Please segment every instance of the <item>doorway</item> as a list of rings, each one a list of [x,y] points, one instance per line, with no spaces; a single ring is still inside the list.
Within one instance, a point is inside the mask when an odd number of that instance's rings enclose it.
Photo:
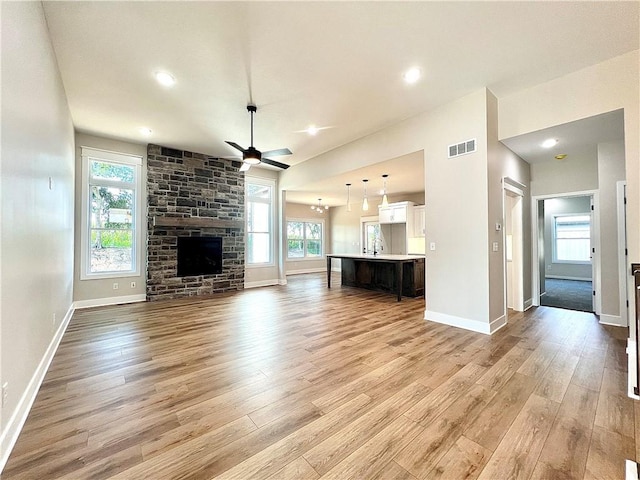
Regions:
[[[363,252],[365,254],[371,254],[380,250],[381,248],[381,238],[380,225],[376,216],[375,220],[367,219],[368,220],[362,219],[361,225]]]
[[[503,184],[504,231],[505,277],[505,300],[506,306],[505,311],[508,317],[509,309],[520,312],[524,310],[524,285],[523,276],[524,272],[523,241],[523,205],[524,191],[518,186],[512,185],[510,179],[505,178]]]
[[[598,223],[594,213],[595,193],[586,192],[582,194],[573,194],[535,199],[538,220],[537,239],[539,264],[537,284],[538,296],[538,305],[590,312],[597,312],[597,255],[596,240],[598,236]]]

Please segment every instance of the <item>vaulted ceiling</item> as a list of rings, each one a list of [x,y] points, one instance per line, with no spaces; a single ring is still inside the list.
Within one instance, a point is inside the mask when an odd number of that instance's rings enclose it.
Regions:
[[[249,146],[249,116],[245,106],[251,102],[259,106],[255,119],[255,146],[264,151],[288,146],[294,154],[273,159],[294,165],[486,86],[497,98],[638,48],[638,2],[110,2],[68,2],[44,2],[45,14],[75,126],[79,131],[141,143],[153,143],[219,156],[237,155],[225,140]],[[413,85],[406,84],[401,76],[408,67],[419,67],[423,76]],[[169,72],[177,82],[170,88],[159,85],[153,75],[160,71]],[[304,132],[311,125],[323,128],[315,136]],[[140,132],[142,127],[151,129],[149,137]]]

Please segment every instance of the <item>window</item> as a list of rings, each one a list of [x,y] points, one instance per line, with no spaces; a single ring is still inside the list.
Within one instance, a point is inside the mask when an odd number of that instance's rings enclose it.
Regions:
[[[553,261],[561,263],[590,263],[590,215],[560,215],[554,217],[554,244]]]
[[[276,183],[270,180],[246,177],[246,259],[247,265],[273,265],[273,194]]]
[[[323,254],[323,222],[313,221],[308,221],[292,220],[287,222],[287,259],[321,258]]]
[[[83,171],[82,242],[81,279],[140,275],[141,229],[141,157],[103,151],[82,147]]]

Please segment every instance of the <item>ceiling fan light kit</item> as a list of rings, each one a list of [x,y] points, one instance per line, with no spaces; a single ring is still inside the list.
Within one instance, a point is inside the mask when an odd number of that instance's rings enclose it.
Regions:
[[[224,142],[243,153],[243,164],[239,170],[242,171],[247,172],[252,165],[257,165],[262,163],[284,169],[289,168],[289,165],[264,157],[269,156],[291,155],[293,153],[287,148],[278,149],[262,152],[255,148],[253,144],[254,140],[253,129],[253,114],[257,112],[257,108],[256,105],[250,104],[246,107],[251,116],[251,142],[249,147],[245,149],[236,143],[231,141]]]

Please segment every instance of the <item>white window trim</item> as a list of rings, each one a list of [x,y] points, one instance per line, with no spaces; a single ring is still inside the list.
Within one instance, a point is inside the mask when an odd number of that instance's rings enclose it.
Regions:
[[[307,257],[289,258],[288,253],[288,236],[286,236],[285,241],[285,255],[286,261],[291,262],[304,262],[326,260],[325,229],[325,218],[307,218],[289,217],[286,219],[286,223],[290,222],[318,223],[322,223],[322,236],[321,255],[317,257]],[[285,227],[285,235],[287,231]]]
[[[271,268],[276,265],[275,254],[275,233],[276,199],[275,197],[277,193],[275,180],[261,177],[253,177],[245,175],[245,206],[249,202],[248,187],[249,184],[253,184],[271,187],[270,213],[269,226],[270,240],[269,244],[270,254],[270,262],[260,263],[248,263],[248,243],[246,239],[248,236],[248,215],[245,214],[245,268],[253,269],[258,268]]]
[[[575,265],[591,265],[591,260],[587,261],[569,260],[561,260],[557,258],[557,251],[556,224],[558,218],[574,216],[590,216],[589,212],[585,212],[581,213],[569,213],[555,214],[553,215],[552,232],[552,264]],[[594,220],[590,219],[590,223]],[[591,230],[593,229],[591,225]]]
[[[143,251],[142,244],[143,216],[142,157],[134,155],[103,150],[81,146],[82,168],[81,232],[81,251],[80,280],[89,280],[110,278],[137,277],[141,275],[141,266],[143,262],[141,256]],[[107,272],[93,273],[89,272],[91,250],[89,246],[89,227],[90,223],[89,194],[89,163],[91,159],[134,166],[136,171],[136,190],[133,220],[135,227],[135,232],[132,256],[134,267],[133,271]],[[113,186],[118,186],[116,181]]]

